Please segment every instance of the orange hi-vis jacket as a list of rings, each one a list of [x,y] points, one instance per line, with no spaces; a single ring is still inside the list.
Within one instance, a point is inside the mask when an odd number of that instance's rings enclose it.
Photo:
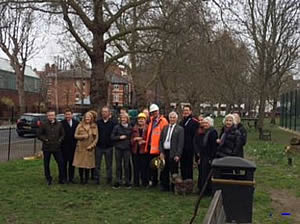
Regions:
[[[154,122],[154,118],[152,116],[151,119],[150,123],[148,126],[147,136],[146,140],[146,144],[145,148],[147,151],[148,152],[149,147],[150,149],[150,154],[158,154],[160,153],[159,148],[160,136],[163,129],[167,124],[168,126],[168,122],[164,116],[160,115],[160,116],[154,128],[153,126]]]

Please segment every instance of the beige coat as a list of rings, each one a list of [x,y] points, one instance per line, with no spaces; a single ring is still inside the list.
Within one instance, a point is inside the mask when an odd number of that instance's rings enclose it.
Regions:
[[[94,123],[89,126],[81,122],[78,126],[75,133],[75,138],[78,140],[76,148],[73,162],[73,166],[81,168],[89,168],[87,169],[95,168],[95,150],[98,139],[98,129],[96,124]]]

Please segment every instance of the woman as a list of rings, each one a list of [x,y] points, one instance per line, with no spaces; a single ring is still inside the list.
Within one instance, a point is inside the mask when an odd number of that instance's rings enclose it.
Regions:
[[[111,135],[111,139],[116,142],[115,143],[115,149],[116,171],[116,177],[117,179],[115,185],[114,183],[114,188],[119,188],[122,182],[122,172],[123,174],[122,164],[124,164],[125,178],[125,187],[129,188],[131,187],[130,180],[130,168],[131,146],[131,141],[132,129],[129,123],[129,117],[127,113],[124,113],[120,115],[120,124],[116,125],[113,130]]]
[[[195,135],[194,140],[194,148],[195,152],[199,159],[198,160],[198,174],[199,172],[198,181],[198,186],[199,192],[200,192],[205,184],[205,182],[211,170],[211,165],[212,161],[215,157],[217,148],[217,144],[216,141],[218,137],[217,131],[213,128],[213,119],[210,117],[205,117],[201,123],[200,126],[200,131]],[[209,196],[212,193],[211,182],[212,181],[208,180],[208,183],[206,188],[204,192],[204,194]]]
[[[96,144],[98,140],[98,129],[94,119],[93,113],[89,112],[85,113],[83,121],[79,124],[77,128],[76,127],[75,138],[78,140],[74,157],[73,166],[78,167],[79,169],[80,179],[80,183],[83,184],[87,184],[88,182],[90,169],[95,168],[95,151]],[[82,177],[85,172],[85,178]]]
[[[235,124],[236,124],[234,116],[235,115],[230,114],[226,115],[224,121],[223,120],[224,126],[221,131],[219,139],[217,139],[217,143],[219,144],[217,152],[217,157],[220,158],[228,156],[238,156],[240,152],[238,151],[241,149],[242,143],[241,135]]]
[[[132,154],[134,170],[134,186],[137,187],[140,185],[140,178],[143,186],[147,186],[148,184],[148,174],[147,176],[149,160],[148,159],[148,155],[146,152],[145,146],[147,134],[147,129],[148,127],[146,123],[147,121],[147,116],[143,113],[139,113],[137,119],[137,124],[134,126],[131,139],[132,149]]]

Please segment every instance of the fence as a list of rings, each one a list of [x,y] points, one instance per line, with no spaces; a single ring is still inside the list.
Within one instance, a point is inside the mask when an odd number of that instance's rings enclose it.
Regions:
[[[286,128],[297,131],[300,131],[300,90],[294,90],[281,95],[280,104],[281,109],[280,114],[280,126]]]
[[[42,143],[34,136],[24,137],[19,137],[16,132],[16,128],[12,127],[7,127],[9,128],[4,128],[0,129],[0,162],[18,159],[20,159],[27,156],[31,156],[35,154],[37,152],[41,150]]]

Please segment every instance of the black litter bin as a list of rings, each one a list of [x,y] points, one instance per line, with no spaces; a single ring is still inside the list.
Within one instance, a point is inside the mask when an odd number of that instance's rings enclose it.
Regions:
[[[217,159],[213,160],[212,167],[213,171],[212,180],[213,191],[222,190],[223,204],[226,216],[226,223],[252,223],[252,215],[253,199],[255,186],[254,173],[256,169],[256,165],[252,162],[239,157],[223,157],[225,158]]]

